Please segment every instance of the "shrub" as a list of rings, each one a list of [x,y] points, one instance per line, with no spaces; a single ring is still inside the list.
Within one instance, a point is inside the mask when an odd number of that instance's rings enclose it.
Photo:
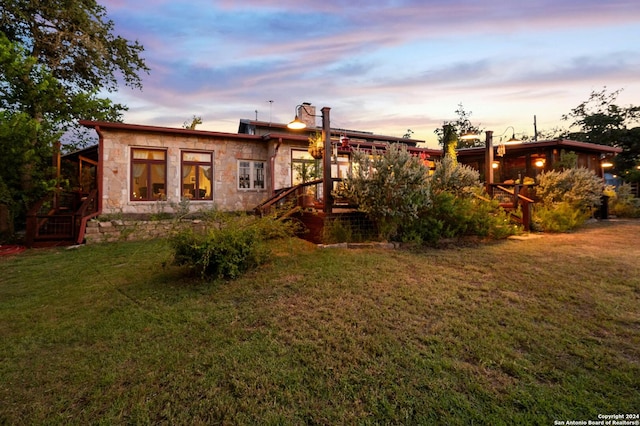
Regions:
[[[617,191],[610,194],[609,205],[609,212],[617,217],[638,218],[640,217],[640,198],[635,198],[631,191],[631,185],[625,184],[619,187]]]
[[[583,210],[589,210],[600,205],[603,188],[603,182],[594,172],[585,168],[575,168],[562,171],[548,171],[538,176],[538,186],[536,189],[536,193],[541,199],[544,205],[549,206],[555,203],[566,202],[576,208]]]
[[[542,174],[538,177],[539,184],[535,191],[541,202],[534,207],[533,228],[551,232],[566,232],[583,224],[592,214],[593,210],[601,204],[601,198],[603,194],[603,182],[593,171],[583,168],[575,168],[562,171],[549,171]]]
[[[568,202],[560,202],[547,205],[535,205],[533,222],[532,226],[537,229],[547,232],[567,232],[582,225],[590,217],[591,213],[580,209]]]
[[[170,238],[170,243],[173,250],[175,265],[188,265],[204,278],[225,279],[231,279],[236,278],[246,271],[258,266],[266,261],[270,253],[266,241],[270,239],[279,238],[293,235],[294,230],[291,222],[281,221],[269,216],[261,218],[250,216],[216,212],[211,212],[207,218],[205,230],[202,234],[189,229],[180,231]]]
[[[397,144],[388,144],[384,152],[378,152],[374,149],[372,154],[362,151],[355,151],[353,157],[354,169],[347,178],[338,192],[339,196],[347,198],[358,204],[360,210],[368,214],[377,224],[381,239],[397,239],[399,227],[403,224],[415,220],[418,216],[419,212],[429,205],[429,195],[428,168],[420,159],[411,155],[403,145]]]
[[[430,179],[431,193],[437,193],[441,191],[447,191],[457,195],[468,194],[476,191],[480,185],[479,172],[469,166],[458,163],[452,156],[445,156],[441,161],[436,163],[434,172]]]
[[[504,210],[500,208],[497,201],[489,201],[470,195],[457,195],[448,191],[442,191],[432,196],[432,205],[421,214],[419,219],[403,229],[403,241],[410,241],[420,243],[434,244],[443,238],[451,238],[467,236],[473,236],[488,237],[497,239],[504,238],[517,232],[517,227],[512,224],[508,215]]]

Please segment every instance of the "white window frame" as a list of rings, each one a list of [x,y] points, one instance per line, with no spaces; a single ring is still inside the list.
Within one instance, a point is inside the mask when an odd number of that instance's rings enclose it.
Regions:
[[[242,159],[237,161],[237,182],[236,180],[237,189],[241,191],[266,191],[266,161],[258,160],[250,160]],[[242,163],[248,163],[249,173],[247,183],[247,175],[240,172],[246,168]],[[262,181],[262,186],[256,186],[256,183],[259,182],[260,172],[261,172]]]

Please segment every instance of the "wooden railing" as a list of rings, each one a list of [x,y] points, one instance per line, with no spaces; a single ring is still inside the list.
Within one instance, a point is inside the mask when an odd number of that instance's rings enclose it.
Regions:
[[[72,192],[63,192],[41,199],[30,209],[27,215],[25,245],[31,247],[37,242],[58,242],[81,243],[83,239],[87,221],[98,214],[98,190],[92,190],[88,195]]]
[[[526,232],[531,229],[532,211],[534,200],[522,194],[522,185],[515,185],[512,187],[506,187],[500,184],[491,184],[493,198],[499,200],[500,206],[509,211],[516,211],[519,207],[522,212],[522,217],[520,220]]]
[[[319,179],[297,185],[292,187],[279,190],[276,195],[266,200],[255,208],[253,211],[261,216],[272,213],[276,209],[284,209],[287,215],[302,208],[318,206],[319,202],[315,196],[312,187],[323,183],[323,179]]]

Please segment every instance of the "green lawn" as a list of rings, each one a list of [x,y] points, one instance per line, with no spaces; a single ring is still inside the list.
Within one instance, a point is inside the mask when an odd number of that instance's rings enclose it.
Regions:
[[[599,414],[638,413],[640,407],[640,220],[592,223],[576,233],[443,249],[415,251],[320,249],[298,240],[277,243],[277,253],[270,263],[236,281],[208,283],[185,274],[185,270],[170,265],[170,251],[163,241],[105,244],[71,249],[31,250],[14,257],[0,258],[0,424],[460,424],[553,424],[555,420],[597,420]]]

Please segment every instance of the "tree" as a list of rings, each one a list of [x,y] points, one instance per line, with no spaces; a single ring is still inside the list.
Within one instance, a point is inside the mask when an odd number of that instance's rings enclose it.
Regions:
[[[636,121],[640,118],[640,107],[635,106],[621,107],[615,104],[621,89],[609,93],[605,87],[600,91],[592,91],[588,99],[572,109],[570,113],[562,116],[563,121],[571,121],[570,127],[578,127],[578,131],[570,132],[567,136],[571,139],[605,145],[616,146],[617,140],[631,122]]]
[[[578,127],[578,131],[567,133],[566,137],[580,141],[619,147],[624,151],[615,158],[615,169],[618,174],[627,178],[635,175],[636,168],[640,163],[640,127],[628,128],[628,126],[640,119],[640,107],[631,105],[623,108],[615,104],[621,89],[609,93],[606,87],[599,91],[593,91],[587,100],[583,102],[561,118],[566,121],[571,121],[571,127]]]
[[[113,34],[114,23],[106,18],[106,9],[92,0],[4,0],[0,9],[0,121],[2,152],[0,159],[0,177],[11,193],[20,193],[23,200],[12,199],[12,204],[27,203],[37,197],[45,186],[46,172],[54,145],[64,133],[77,127],[77,119],[120,120],[125,107],[98,96],[102,92],[115,92],[120,81],[133,88],[141,88],[139,73],[149,71],[140,55],[144,48],[137,42],[132,43]],[[14,189],[15,180],[7,171],[19,165],[20,187]]]
[[[183,128],[191,130],[195,130],[197,125],[201,124],[203,123],[202,118],[203,117],[199,116],[194,115],[190,121],[188,120],[183,123]]]
[[[443,134],[442,138],[443,142],[444,156],[450,157],[453,163],[457,163],[457,156],[456,149],[459,141],[456,133],[455,128],[452,124],[445,124],[443,127]]]
[[[473,113],[470,111],[466,111],[461,102],[455,112],[458,116],[458,119],[454,121],[445,121],[442,128],[439,128],[434,131],[438,137],[440,145],[444,145],[447,140],[445,140],[446,133],[445,132],[446,126],[452,126],[453,129],[456,135],[461,136],[465,134],[476,134],[480,133],[480,128],[472,124],[469,118]],[[459,139],[457,143],[457,148],[464,148],[480,146],[484,146],[484,143],[478,139],[465,140]]]

